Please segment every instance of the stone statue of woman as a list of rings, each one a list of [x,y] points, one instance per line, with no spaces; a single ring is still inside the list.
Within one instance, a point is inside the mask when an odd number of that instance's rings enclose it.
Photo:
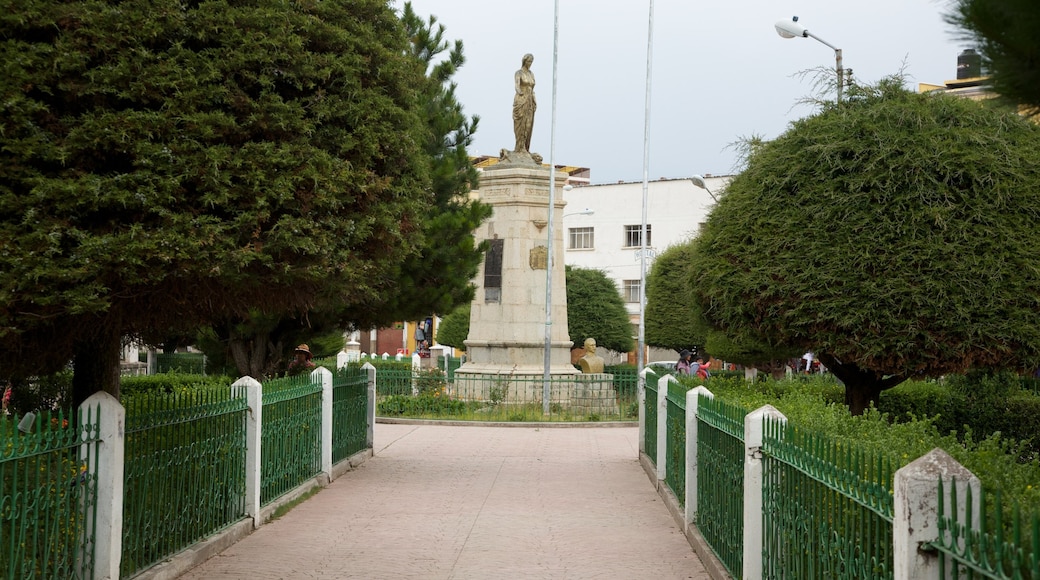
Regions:
[[[530,152],[530,146],[535,112],[537,106],[534,92],[535,78],[530,69],[533,59],[533,54],[525,54],[522,59],[522,66],[515,74],[515,93],[513,105],[513,116],[514,132],[516,141],[514,151],[519,152]]]

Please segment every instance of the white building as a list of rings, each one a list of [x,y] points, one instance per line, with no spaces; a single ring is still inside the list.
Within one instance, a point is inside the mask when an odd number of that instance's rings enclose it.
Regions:
[[[566,265],[604,271],[615,283],[624,299],[633,327],[633,337],[638,335],[640,272],[640,240],[643,206],[643,182],[622,182],[614,184],[576,186],[563,194],[567,205],[563,212],[564,258]],[[707,176],[703,177],[708,190],[696,186],[688,179],[663,179],[647,183],[647,270],[651,268],[653,256],[674,244],[686,241],[695,236],[719,194],[725,189],[732,176]],[[673,360],[677,353],[653,348],[647,360]]]

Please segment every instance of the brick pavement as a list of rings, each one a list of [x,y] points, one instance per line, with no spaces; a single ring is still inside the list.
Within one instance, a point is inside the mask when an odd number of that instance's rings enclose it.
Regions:
[[[540,428],[379,424],[375,428],[375,456],[275,521],[269,523],[185,575],[182,579],[293,579],[297,578],[428,579],[702,579],[710,578],[638,462],[637,428]]]

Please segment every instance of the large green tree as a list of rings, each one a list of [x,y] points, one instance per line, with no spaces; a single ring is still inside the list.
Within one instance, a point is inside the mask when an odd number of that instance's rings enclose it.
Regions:
[[[632,326],[622,297],[615,283],[602,270],[566,266],[566,289],[568,312],[568,331],[574,348],[583,347],[586,338],[595,338],[597,347],[623,353],[631,351],[634,346],[632,335]]]
[[[1035,0],[957,0],[954,10],[947,18],[950,22],[964,29],[969,40],[978,46],[983,57],[986,71],[995,92],[1013,102],[1024,106],[1032,116],[1040,112],[1040,35],[1036,34],[1040,27],[1040,7]]]
[[[706,326],[698,323],[697,310],[693,302],[688,299],[687,287],[693,262],[692,257],[695,247],[691,240],[670,246],[657,255],[647,276],[646,285],[647,299],[644,324],[645,342],[650,346],[675,350],[678,354],[683,349],[698,350],[703,348],[706,336]]]
[[[858,414],[884,390],[910,377],[943,375],[973,368],[1035,369],[1040,362],[1040,238],[1035,234],[1040,217],[1040,128],[1014,114],[948,95],[920,95],[903,90],[900,79],[889,78],[872,87],[854,87],[848,101],[796,122],[776,140],[757,147],[710,215],[699,236],[689,291],[713,326],[735,340],[751,339],[810,350],[845,384],[847,405]]]
[[[715,357],[719,359],[767,371],[776,376],[783,374],[787,359],[803,354],[798,349],[783,345],[771,345],[755,338],[745,337],[741,340],[732,339],[723,332],[713,329],[704,317],[701,304],[689,298],[689,281],[693,273],[697,245],[694,239],[668,247],[657,256],[647,279],[647,299],[645,331],[647,345],[680,351],[685,349]]]
[[[401,17],[408,40],[407,53],[424,74],[424,82],[416,84],[426,130],[421,144],[431,177],[429,192],[433,199],[419,223],[423,236],[414,242],[413,251],[388,274],[394,282],[392,290],[381,293],[378,298],[361,304],[352,300],[328,303],[324,307],[296,315],[270,316],[255,312],[245,319],[233,316],[213,326],[211,332],[221,340],[212,344],[222,346],[235,362],[240,373],[258,377],[275,374],[282,370],[295,345],[311,336],[324,334],[337,329],[367,328],[449,312],[472,299],[474,289],[471,281],[478,269],[483,249],[475,240],[473,232],[491,213],[491,207],[467,196],[470,190],[477,187],[479,175],[466,152],[478,124],[478,117],[467,117],[455,95],[454,75],[465,62],[462,41],[451,43],[444,39],[445,29],[432,15],[426,22],[416,15],[410,3],[405,3]]]
[[[121,336],[141,336],[157,343],[171,332],[231,315],[300,313],[330,304],[379,305],[394,286],[399,266],[423,245],[423,219],[432,202],[421,87],[427,82],[411,54],[401,21],[384,0],[215,2],[170,4],[145,1],[1,0],[0,49],[5,74],[0,75],[0,347],[0,375],[44,373],[74,360],[76,402],[100,388],[118,395],[118,355]]]

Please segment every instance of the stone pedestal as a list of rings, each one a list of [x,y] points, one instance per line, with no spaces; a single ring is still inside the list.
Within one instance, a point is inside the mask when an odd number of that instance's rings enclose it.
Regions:
[[[476,231],[477,240],[489,240],[492,245],[475,281],[478,288],[471,309],[470,331],[466,342],[467,361],[455,375],[506,375],[529,378],[544,375],[546,307],[546,275],[548,264],[548,207],[550,178],[549,169],[538,166],[507,165],[490,168],[483,173],[477,194],[480,199],[493,207],[493,216]],[[557,171],[553,196],[554,201],[551,349],[550,375],[572,375],[580,373],[570,362],[571,341],[568,334],[562,217],[565,204],[561,193],[567,174]]]
[[[616,390],[613,385],[613,374],[597,373],[599,374],[583,374],[574,378],[573,389],[570,398],[570,408],[572,413],[580,415],[592,415],[615,416],[619,414]]]

